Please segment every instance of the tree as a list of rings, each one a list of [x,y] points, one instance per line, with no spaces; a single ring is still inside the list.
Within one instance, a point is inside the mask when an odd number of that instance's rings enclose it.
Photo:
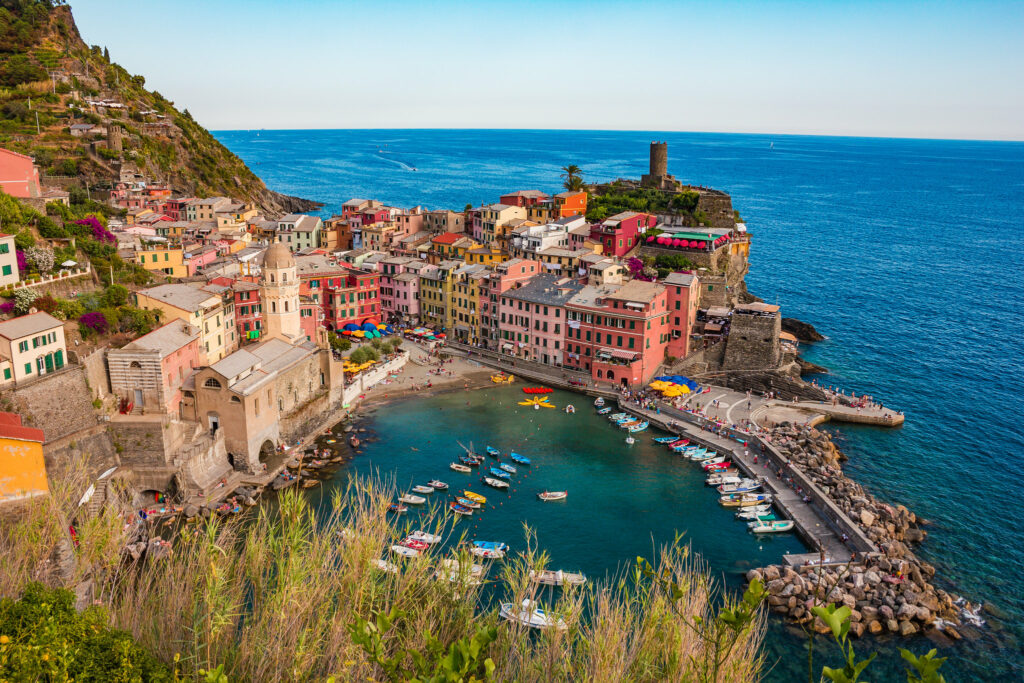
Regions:
[[[582,178],[582,171],[576,164],[571,164],[563,167],[561,176],[564,180],[563,185],[567,191],[578,191],[583,189],[584,184]]]

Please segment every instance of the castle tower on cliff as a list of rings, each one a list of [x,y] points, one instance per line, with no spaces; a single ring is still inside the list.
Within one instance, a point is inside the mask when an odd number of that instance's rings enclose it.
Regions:
[[[667,142],[650,142],[650,152],[649,173],[642,176],[641,181],[641,186],[667,190],[677,190],[680,184],[674,177],[667,172]]]
[[[267,249],[264,261],[260,285],[263,310],[265,338],[279,338],[295,344],[302,339],[299,296],[300,282],[297,275],[297,265],[293,256],[284,243],[276,242]]]

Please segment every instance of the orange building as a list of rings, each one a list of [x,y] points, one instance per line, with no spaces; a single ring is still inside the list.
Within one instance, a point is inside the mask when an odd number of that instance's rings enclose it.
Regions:
[[[23,426],[21,416],[14,413],[0,412],[0,504],[48,494],[48,486],[43,451],[44,434],[42,430]]]

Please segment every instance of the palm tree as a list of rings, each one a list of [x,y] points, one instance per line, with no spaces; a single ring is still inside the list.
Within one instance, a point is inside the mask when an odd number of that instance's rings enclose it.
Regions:
[[[570,164],[562,168],[563,173],[561,175],[564,179],[563,187],[567,190],[574,191],[578,191],[582,189],[584,184],[581,176],[582,174],[580,167],[574,164]]]

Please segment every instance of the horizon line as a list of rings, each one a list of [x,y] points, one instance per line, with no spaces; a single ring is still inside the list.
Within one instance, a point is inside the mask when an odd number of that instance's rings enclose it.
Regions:
[[[960,142],[999,143],[1024,144],[1024,138],[917,137],[912,137],[889,135],[852,135],[817,133],[763,133],[728,131],[666,130],[640,129],[556,128],[450,127],[353,127],[333,128],[313,127],[281,128],[248,128],[209,128],[209,133],[232,133],[258,131],[279,132],[321,132],[344,131],[420,131],[424,132],[437,131],[514,132],[576,132],[599,133],[631,133],[717,135],[736,135],[766,137],[811,138],[825,138],[906,141]]]

